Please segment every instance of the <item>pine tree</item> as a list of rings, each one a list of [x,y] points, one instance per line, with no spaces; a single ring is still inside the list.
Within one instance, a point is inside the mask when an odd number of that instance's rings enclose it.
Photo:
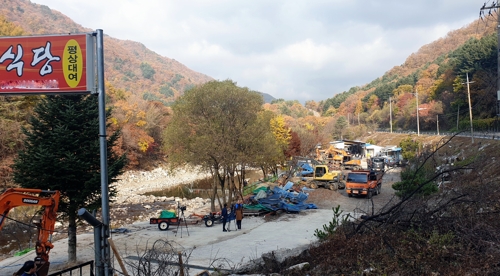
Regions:
[[[59,210],[69,222],[68,231],[68,255],[69,261],[76,261],[76,234],[77,210],[83,207],[90,210],[97,210],[101,205],[100,154],[98,107],[97,98],[93,96],[71,95],[73,96],[48,96],[43,99],[35,106],[34,113],[29,120],[30,128],[22,130],[26,137],[24,141],[24,149],[20,151],[13,166],[13,177],[15,182],[26,188],[34,188],[54,190],[59,190],[62,196],[59,205]],[[107,138],[108,170],[108,184],[115,182],[117,176],[121,174],[126,162],[125,155],[118,156],[111,150],[119,136],[118,130]],[[110,185],[109,190],[111,199],[116,193],[114,187]],[[107,118],[111,115],[108,111]]]

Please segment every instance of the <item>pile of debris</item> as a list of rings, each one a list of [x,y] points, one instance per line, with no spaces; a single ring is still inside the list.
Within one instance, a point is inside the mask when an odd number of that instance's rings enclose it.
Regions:
[[[253,190],[253,194],[245,200],[248,203],[243,205],[244,210],[244,214],[251,215],[283,211],[289,213],[296,213],[306,209],[317,209],[317,205],[310,203],[305,203],[308,198],[308,188],[304,187],[300,190],[293,182],[289,181],[282,187],[278,185],[271,188],[271,186],[261,186]]]

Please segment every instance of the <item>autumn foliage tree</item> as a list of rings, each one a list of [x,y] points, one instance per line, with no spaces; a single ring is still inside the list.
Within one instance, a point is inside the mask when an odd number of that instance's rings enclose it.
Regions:
[[[285,157],[287,157],[300,156],[301,150],[301,142],[298,134],[296,133],[298,132],[291,131],[290,134],[290,141],[288,145],[288,147],[285,153]]]
[[[172,108],[173,112],[171,120],[164,132],[164,149],[168,154],[170,164],[175,167],[187,164],[200,166],[205,170],[211,172],[214,180],[212,199],[212,209],[214,209],[215,198],[218,194],[219,187],[223,194],[222,199],[218,199],[221,206],[226,200],[225,192],[229,191],[228,200],[232,200],[233,194],[237,189],[234,181],[238,178],[237,172],[238,168],[243,168],[262,157],[262,153],[269,151],[264,147],[270,144],[276,149],[276,141],[270,138],[270,127],[266,125],[266,121],[258,118],[262,108],[263,100],[261,95],[246,88],[239,87],[229,79],[225,81],[212,81],[194,88],[188,91],[173,104]]]

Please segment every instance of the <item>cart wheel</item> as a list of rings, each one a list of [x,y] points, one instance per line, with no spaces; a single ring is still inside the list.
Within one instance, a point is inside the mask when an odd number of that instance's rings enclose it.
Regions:
[[[206,219],[208,220],[205,220],[205,225],[208,227],[212,227],[214,223],[214,221],[210,219]]]
[[[169,226],[169,223],[164,221],[162,223],[161,221],[158,225],[159,230],[164,231],[168,230]]]

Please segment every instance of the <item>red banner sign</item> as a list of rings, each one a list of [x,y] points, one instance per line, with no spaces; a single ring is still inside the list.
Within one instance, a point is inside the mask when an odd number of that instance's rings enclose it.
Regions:
[[[59,35],[24,37],[0,37],[0,94],[72,93],[84,93],[94,91],[94,42],[91,34],[75,34],[73,35]]]

